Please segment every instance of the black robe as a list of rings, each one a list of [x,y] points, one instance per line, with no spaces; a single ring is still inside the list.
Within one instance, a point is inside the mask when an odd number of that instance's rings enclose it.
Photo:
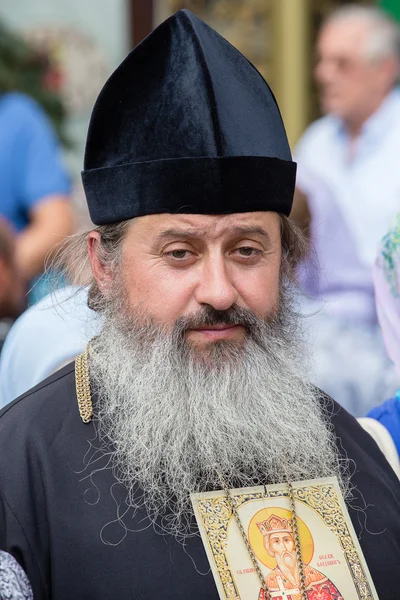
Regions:
[[[96,433],[93,423],[84,424],[79,415],[75,390],[74,366],[70,364],[3,409],[0,415],[0,548],[13,554],[25,570],[33,587],[35,600],[133,600],[144,599],[181,600],[196,599],[218,600],[218,595],[201,540],[197,537],[190,539],[185,548],[171,537],[154,533],[143,512],[134,516],[129,511],[124,515],[125,491],[115,480],[106,456],[95,448]],[[353,501],[350,514],[374,582],[381,600],[400,600],[400,483],[373,440],[346,411],[335,405],[332,418],[340,451],[354,461],[355,471],[352,481],[358,490],[357,501]]]

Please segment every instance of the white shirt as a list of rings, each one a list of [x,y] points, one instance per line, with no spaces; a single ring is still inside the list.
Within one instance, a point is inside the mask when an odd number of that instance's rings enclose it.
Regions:
[[[0,408],[23,393],[72,360],[83,351],[89,339],[98,333],[100,326],[100,319],[87,305],[87,289],[68,287],[46,297],[23,313],[12,327],[6,339],[0,358]]]
[[[352,305],[349,316],[356,315],[358,306],[366,321],[374,319],[374,302],[372,278],[372,268],[379,242],[388,229],[392,218],[400,209],[400,92],[397,88],[391,92],[380,107],[366,122],[356,143],[353,156],[350,156],[349,137],[341,121],[333,116],[326,116],[311,125],[300,140],[295,153],[298,164],[297,187],[307,195],[312,216],[311,233],[321,271],[317,289],[310,284],[306,291],[336,305],[336,314],[346,313],[346,306]]]

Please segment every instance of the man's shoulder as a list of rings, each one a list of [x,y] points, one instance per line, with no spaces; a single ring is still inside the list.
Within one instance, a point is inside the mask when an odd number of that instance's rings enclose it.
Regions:
[[[400,493],[400,484],[399,480],[372,436],[363,428],[356,418],[349,413],[329,396],[318,389],[320,402],[324,413],[333,430],[340,455],[354,467],[349,470],[354,471],[353,480],[369,480],[396,491],[396,493]]]
[[[267,588],[278,589],[277,577],[278,571],[278,567],[275,567],[268,575],[266,579]]]
[[[16,321],[9,332],[2,351],[0,365],[0,408],[10,401],[24,393],[61,366],[66,364],[83,351],[92,334],[97,334],[99,318],[87,305],[87,289],[68,287],[61,290],[57,290],[26,310]],[[32,340],[35,340],[35,353],[32,352]],[[42,335],[45,329],[47,335]]]
[[[75,388],[75,374],[74,363],[70,363],[35,386],[4,407],[0,412],[0,437],[3,437],[12,423],[18,422],[22,428],[28,427],[35,421],[35,428],[42,421],[43,414],[53,414],[55,417],[60,416],[71,409],[72,402],[77,411]]]
[[[354,416],[350,414],[347,410],[321,389],[316,388],[316,390],[323,413],[332,426],[337,438],[343,439],[348,437],[354,441],[359,442],[363,445],[367,441],[372,440],[371,436],[365,431]]]
[[[5,119],[11,118],[17,118],[23,121],[24,125],[37,119],[45,119],[43,110],[37,102],[32,97],[20,92],[8,92],[2,96],[2,114]]]
[[[304,568],[304,574],[306,578],[307,586],[314,582],[314,584],[323,582],[327,580],[327,577],[319,571],[307,564]]]

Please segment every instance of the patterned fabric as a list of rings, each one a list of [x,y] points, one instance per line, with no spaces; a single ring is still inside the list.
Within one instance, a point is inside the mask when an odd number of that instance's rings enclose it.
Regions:
[[[306,581],[306,592],[308,600],[344,600],[338,589],[328,578],[318,571],[307,564],[304,569],[304,573]],[[301,592],[297,587],[293,590],[293,585],[288,581],[278,567],[275,567],[268,576],[266,582],[268,589],[276,600],[301,600]],[[259,600],[265,600],[264,590],[260,589]]]
[[[383,272],[388,283],[391,294],[396,298],[399,298],[398,279],[398,272],[397,274],[398,261],[400,254],[400,212],[394,221],[392,228],[385,236],[382,241],[381,248],[382,266]],[[378,265],[380,264],[379,257],[378,259]]]
[[[10,554],[0,551],[0,600],[33,600],[33,594],[26,574],[17,562]]]
[[[389,232],[383,238],[378,256],[375,265],[374,276],[375,292],[378,316],[388,354],[399,374],[400,374],[400,212],[396,217]],[[367,416],[376,419],[387,428],[393,439],[400,456],[400,390],[394,396],[379,406],[370,411]]]
[[[374,273],[374,279],[376,300],[378,316],[388,353],[391,359],[394,363],[398,372],[400,373],[400,255],[400,212],[395,219],[391,228],[382,241],[380,251],[376,261]]]

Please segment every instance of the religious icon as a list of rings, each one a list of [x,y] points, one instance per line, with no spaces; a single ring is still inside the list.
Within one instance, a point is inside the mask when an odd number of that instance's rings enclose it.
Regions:
[[[266,584],[273,598],[281,598],[285,600],[301,600],[301,596],[299,572],[299,567],[296,555],[294,535],[290,511],[277,508],[270,509],[271,515],[261,522],[257,521],[258,512],[253,518],[249,528],[249,541],[259,560],[272,569],[266,579]],[[313,555],[314,545],[312,536],[309,529],[302,520],[298,518],[298,524],[302,531],[303,545],[303,566],[308,600],[344,600],[336,586],[322,573],[309,565]],[[263,547],[268,555],[258,554],[259,544],[254,548],[252,541],[255,536],[254,527],[254,520],[258,528],[263,541]],[[259,600],[265,600],[264,590],[260,589]],[[260,511],[265,518],[267,511]]]
[[[191,495],[197,522],[221,600],[266,600],[265,585],[273,600],[301,600],[306,596],[308,600],[379,600],[345,504],[336,477],[292,483],[292,499],[287,484],[230,490],[229,495],[224,491]]]

